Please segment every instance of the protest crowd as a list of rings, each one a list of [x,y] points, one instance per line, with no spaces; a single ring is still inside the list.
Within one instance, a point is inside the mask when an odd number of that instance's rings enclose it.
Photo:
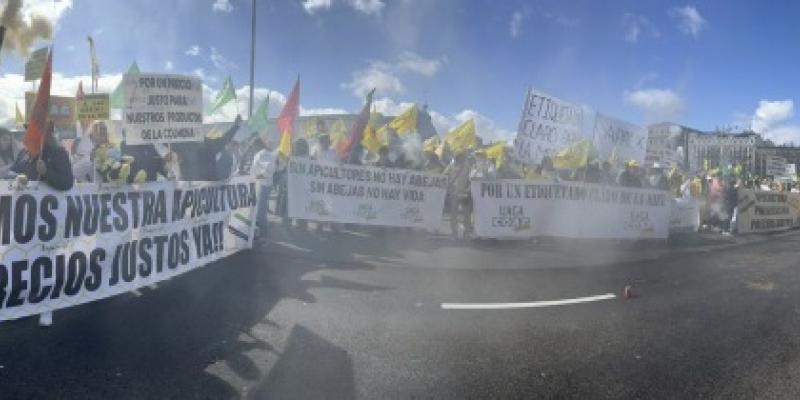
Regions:
[[[100,194],[100,204],[88,202],[86,208],[109,208],[102,193],[174,183],[171,194],[143,195],[142,213],[173,215],[173,222],[206,206],[205,213],[220,219],[209,228],[208,238],[199,227],[151,239],[118,221],[121,231],[137,239],[118,248],[113,258],[114,268],[129,256],[134,264],[137,241],[165,245],[168,263],[206,265],[213,253],[229,246],[229,232],[242,240],[233,251],[270,238],[270,218],[289,229],[318,231],[363,230],[391,235],[393,231],[413,229],[450,234],[455,239],[525,239],[551,237],[627,240],[666,239],[669,235],[708,229],[729,234],[746,225],[746,232],[796,227],[796,186],[754,176],[737,164],[691,171],[680,163],[644,163],[648,131],[530,89],[516,140],[484,143],[471,119],[449,132],[436,132],[426,106],[413,105],[399,115],[386,119],[371,110],[374,90],[367,95],[362,108],[349,130],[341,120],[329,125],[318,119],[300,132],[295,123],[299,113],[300,83],[298,78],[273,126],[268,120],[267,100],[247,122],[239,115],[224,132],[214,128],[200,137],[203,109],[199,78],[143,73],[132,67],[111,97],[121,97],[122,122],[109,119],[109,94],[101,100],[99,118],[77,118],[78,136],[72,140],[60,142],[48,112],[52,57],[48,54],[35,100],[23,118],[18,111],[19,132],[0,128],[0,171],[13,198],[20,199],[29,187],[88,196],[95,190]],[[111,286],[121,278],[131,285],[117,289],[123,291],[158,281],[126,277],[124,265],[112,273]],[[212,112],[236,99],[229,80],[213,102]],[[112,193],[114,210],[130,207],[130,215],[137,219],[137,206],[124,203],[125,197]],[[181,114],[180,121],[152,121],[152,113]],[[68,193],[67,226],[70,212],[81,213]],[[40,312],[42,325],[52,324],[52,311]],[[216,196],[228,198],[228,210],[218,204]],[[156,96],[166,96],[166,104],[152,105]],[[232,226],[236,218],[246,223],[244,229]],[[234,215],[237,208],[250,212],[249,216]],[[245,182],[236,187],[219,186],[228,182]],[[77,102],[87,96],[77,87]],[[139,257],[150,261],[150,256],[140,249]],[[196,246],[196,257],[190,250],[192,237]],[[36,314],[30,310],[13,316]],[[1,278],[2,286],[12,280]]]

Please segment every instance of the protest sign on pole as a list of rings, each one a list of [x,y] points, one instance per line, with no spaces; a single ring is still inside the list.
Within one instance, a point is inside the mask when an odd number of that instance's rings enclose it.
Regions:
[[[108,120],[110,110],[109,96],[106,92],[101,94],[85,94],[82,99],[76,99],[76,118],[81,121],[88,120]]]
[[[620,165],[627,161],[634,160],[642,164],[645,162],[648,134],[645,128],[597,113],[594,128],[594,145],[597,152],[597,159],[603,161],[608,161],[613,155]]]
[[[592,135],[593,112],[587,107],[559,99],[531,88],[527,95],[520,122],[514,144],[521,161],[530,164],[538,164],[544,156],[552,157],[559,151],[568,147],[581,139],[591,139]]]
[[[202,82],[198,77],[177,75],[141,73],[143,74],[126,74],[122,83],[124,95],[122,113],[123,129],[125,129],[127,144],[155,144],[202,141]]]
[[[770,191],[763,191],[740,188],[738,192],[738,202],[736,208],[737,215],[736,226],[739,233],[765,232],[786,230],[797,226],[800,221],[800,194],[794,193]]]
[[[17,190],[11,185],[0,187],[0,320],[17,318],[85,303],[126,292],[188,272],[221,258],[252,246],[253,217],[256,201],[256,183],[254,179],[241,177],[225,182],[155,182],[142,185],[103,188],[89,183],[78,184],[69,191],[59,192],[33,181],[30,188]]]
[[[671,200],[667,191],[630,188],[575,182],[551,183],[533,183],[522,180],[487,180],[472,182],[471,187],[474,209],[474,222],[476,234],[480,237],[491,238],[515,238],[522,239],[540,236],[591,239],[665,239],[668,235]]]
[[[446,176],[410,170],[379,168],[321,163],[309,160],[292,159],[288,167],[288,194],[290,199],[288,211],[290,217],[317,221],[405,227],[436,228],[441,224],[447,180]]]

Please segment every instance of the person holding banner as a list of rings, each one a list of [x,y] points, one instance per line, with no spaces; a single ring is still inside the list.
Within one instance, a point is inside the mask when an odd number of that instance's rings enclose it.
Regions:
[[[34,156],[26,149],[22,151],[10,170],[18,175],[17,180],[22,187],[29,181],[42,181],[54,189],[63,191],[71,189],[74,184],[74,178],[72,174],[72,168],[68,153],[58,142],[54,133],[54,125],[50,121],[47,132],[44,136],[40,154]]]
[[[260,188],[257,205],[256,218],[256,223],[259,229],[259,236],[266,237],[268,230],[268,211],[269,195],[275,182],[274,181],[276,170],[277,155],[273,149],[273,143],[264,135],[258,138],[262,144],[263,148],[255,154],[250,169],[250,173],[258,179],[260,183]]]
[[[232,126],[220,137],[213,138],[205,137],[202,143],[191,142],[181,143],[172,143],[172,150],[177,153],[181,175],[179,179],[189,181],[210,181],[217,180],[216,160],[217,156],[234,137],[241,125],[242,120],[241,115],[237,115]]]
[[[4,128],[0,128],[0,177],[7,177],[11,171],[11,169],[17,158],[20,153],[10,131]]]
[[[447,177],[448,181],[447,194],[450,216],[451,235],[455,239],[459,239],[459,216],[463,225],[463,236],[466,237],[471,228],[472,200],[470,196],[470,180],[469,178],[471,170],[466,152],[461,152],[455,156],[450,164],[445,168],[444,173]]]
[[[636,160],[631,160],[626,163],[625,169],[622,170],[617,177],[617,184],[621,186],[626,187],[640,188],[643,186],[641,177],[640,173],[639,164]]]

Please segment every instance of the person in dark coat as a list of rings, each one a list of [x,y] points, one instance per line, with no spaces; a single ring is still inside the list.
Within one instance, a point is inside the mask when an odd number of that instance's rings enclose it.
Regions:
[[[159,174],[166,178],[168,176],[166,168],[166,164],[164,159],[158,152],[153,144],[129,145],[123,141],[120,148],[123,156],[127,156],[132,158],[131,171],[143,171],[146,175],[144,180],[148,182],[156,181]],[[128,183],[133,183],[137,174],[130,174],[128,178]]]
[[[172,144],[172,149],[178,154],[180,162],[181,180],[188,181],[212,181],[217,179],[217,173],[216,162],[217,156],[234,137],[240,127],[242,119],[238,114],[232,126],[232,127],[219,138],[212,138],[206,137],[202,143],[178,143]]]
[[[67,151],[60,145],[55,137],[53,126],[51,123],[45,136],[43,146],[41,152],[38,156],[34,157],[27,150],[23,150],[10,170],[16,173],[24,175],[28,181],[42,181],[54,189],[64,191],[71,189],[74,184],[74,180],[71,163]]]

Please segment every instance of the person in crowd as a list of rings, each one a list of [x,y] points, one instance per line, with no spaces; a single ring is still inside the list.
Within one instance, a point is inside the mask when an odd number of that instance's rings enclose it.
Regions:
[[[110,183],[127,183],[132,171],[133,156],[123,156],[119,147],[112,143],[109,139],[108,125],[102,121],[95,121],[90,128],[90,137],[93,147],[89,157],[93,165],[94,176],[90,181]],[[143,182],[146,177],[146,173],[142,171],[138,171],[137,176],[131,177],[137,182]]]
[[[177,159],[179,163],[181,176],[179,178],[186,181],[211,181],[217,179],[217,166],[215,160],[217,160],[217,155],[224,150],[227,144],[232,141],[236,133],[240,129],[242,118],[238,114],[232,126],[220,137],[206,137],[202,143],[193,142],[181,143],[174,143],[171,147],[178,155]]]
[[[584,181],[590,183],[600,183],[602,175],[602,171],[600,166],[597,161],[593,161],[588,164],[586,169]]]
[[[26,149],[22,151],[16,159],[11,169],[12,172],[17,174],[17,180],[19,184],[23,186],[29,181],[41,181],[54,189],[64,191],[71,189],[75,182],[72,172],[72,168],[68,153],[59,143],[55,136],[53,124],[50,123],[40,154],[34,158]]]
[[[423,165],[423,169],[425,172],[437,174],[442,173],[444,168],[441,163],[436,153],[432,151],[425,151],[424,154],[425,160]]]
[[[474,152],[474,161],[470,173],[470,179],[494,179],[497,177],[496,170],[494,163],[487,159],[485,151],[479,150]]]
[[[649,188],[664,190],[669,190],[669,184],[668,179],[661,165],[657,163],[653,165],[653,167],[649,168],[646,181]]]
[[[630,187],[639,188],[643,186],[638,162],[634,160],[631,160],[626,163],[625,169],[622,170],[617,177],[617,184],[624,187]]]
[[[738,202],[738,184],[736,180],[730,179],[725,187],[724,198],[724,208],[726,218],[723,225],[724,232],[731,233],[735,232],[736,212],[736,206]]]
[[[551,181],[556,182],[560,181],[557,171],[554,167],[552,159],[548,156],[544,156],[541,160],[539,165],[535,170],[535,175],[538,175],[542,179]]]
[[[389,159],[389,155],[390,151],[388,146],[384,145],[379,148],[378,153],[378,157],[374,162],[373,166],[378,167],[386,168],[393,166]]]
[[[158,151],[154,144],[129,145],[124,140],[119,147],[123,157],[132,159],[131,170],[137,172],[128,176],[128,183],[133,183],[150,182],[158,180],[160,176],[167,179],[169,175],[166,161]]]
[[[278,213],[281,217],[284,226],[289,226],[291,221],[288,215],[288,203],[290,200],[288,197],[288,158],[279,153],[276,160],[276,172],[274,180],[279,189],[276,208]],[[309,158],[309,146],[306,140],[301,138],[296,140],[293,144],[292,149],[292,158]],[[307,221],[298,219],[297,226],[303,230],[307,229]]]
[[[464,227],[464,236],[466,236],[471,229],[471,216],[472,208],[470,192],[470,182],[469,177],[471,168],[467,154],[462,152],[456,155],[450,164],[445,168],[444,172],[448,179],[448,185],[447,192],[450,214],[450,220],[451,234],[455,240],[459,237],[459,216]]]
[[[326,134],[323,134],[318,137],[318,145],[312,155],[312,159],[325,163],[339,163],[340,159],[335,149],[331,148],[331,143],[330,136]]]
[[[256,222],[259,228],[259,235],[266,238],[268,230],[268,210],[269,196],[274,183],[276,169],[277,155],[273,148],[272,142],[264,136],[258,139],[263,143],[263,148],[255,154],[250,169],[250,173],[260,181],[260,188],[257,206],[256,218]]]
[[[238,142],[232,140],[226,144],[222,150],[216,156],[216,180],[226,180],[237,174],[239,168]]]
[[[9,130],[0,127],[0,177],[8,177],[11,172],[11,169],[20,153],[17,143],[15,142],[12,134]]]
[[[361,143],[356,143],[352,148],[349,154],[348,154],[346,162],[351,165],[362,165],[365,154],[364,148]]]

